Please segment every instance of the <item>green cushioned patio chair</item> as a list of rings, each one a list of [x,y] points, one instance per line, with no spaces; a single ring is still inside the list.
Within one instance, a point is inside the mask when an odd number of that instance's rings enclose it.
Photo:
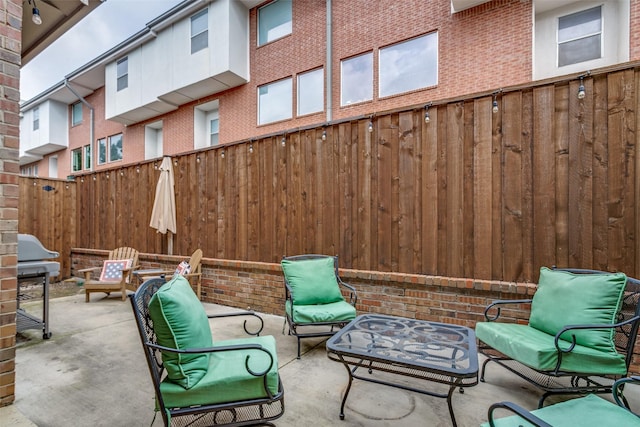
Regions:
[[[640,376],[622,378],[614,383],[612,393],[615,404],[609,401],[591,394],[580,398],[569,400],[529,412],[520,406],[510,402],[502,402],[491,405],[488,412],[488,422],[483,424],[482,427],[524,427],[528,426],[551,427],[592,427],[615,426],[636,427],[640,426],[640,414],[632,411],[624,396],[625,385],[632,383],[640,386]],[[518,414],[501,418],[494,418],[497,414],[505,412]]]
[[[284,393],[279,374],[275,340],[273,336],[258,336],[264,326],[261,317],[254,313],[245,311],[226,314],[208,315],[185,277],[178,275],[168,282],[163,278],[153,278],[144,282],[130,298],[131,304],[155,390],[156,410],[161,413],[165,426],[207,426],[274,425],[270,423],[284,414]],[[255,336],[226,340],[214,341],[209,324],[210,319],[232,316],[248,316],[258,323],[255,331],[249,330],[247,320],[244,321],[244,332]]]
[[[543,392],[539,402],[539,408],[543,407],[545,399],[552,394],[569,394],[610,393],[615,379],[627,378],[640,323],[640,281],[624,274],[580,269],[551,269],[542,267],[538,287],[532,299],[495,301],[485,309],[486,322],[477,322],[476,335],[479,341],[479,351],[487,357],[481,368],[480,381],[485,381],[486,366],[491,362],[495,362],[529,382]],[[512,319],[504,321],[503,310],[513,304],[522,306],[530,303],[531,311],[528,324],[523,324]]]
[[[285,296],[285,323],[282,327],[289,326],[289,334],[297,337],[297,357],[300,358],[301,350],[301,339],[313,337],[330,337],[339,329],[356,317],[356,310],[357,294],[354,287],[345,283],[340,279],[338,269],[338,256],[307,254],[286,257],[281,262],[284,274]],[[343,295],[343,290],[348,296],[348,302]]]

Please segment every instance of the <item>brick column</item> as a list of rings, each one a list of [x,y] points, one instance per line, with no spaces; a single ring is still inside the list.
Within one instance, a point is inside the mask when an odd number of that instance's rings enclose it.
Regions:
[[[0,0],[0,406],[10,405],[15,400],[15,365],[17,286],[17,243],[18,224],[19,124],[19,72],[21,61],[21,34],[22,0]]]

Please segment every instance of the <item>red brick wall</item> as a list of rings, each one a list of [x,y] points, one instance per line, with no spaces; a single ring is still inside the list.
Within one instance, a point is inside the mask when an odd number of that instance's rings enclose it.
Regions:
[[[450,13],[450,0],[376,0],[334,0],[332,17],[333,51],[332,121],[414,105],[419,105],[530,82],[532,74],[532,2],[517,0],[495,0],[455,14]],[[293,33],[260,47],[256,46],[257,9],[250,10],[250,83],[182,106],[178,110],[126,128],[116,123],[104,123],[104,90],[100,89],[87,98],[96,110],[96,139],[124,131],[124,165],[144,160],[144,126],[152,121],[163,120],[164,154],[169,155],[193,150],[193,110],[196,105],[218,99],[220,103],[220,140],[222,144],[249,139],[256,136],[283,132],[326,121],[326,111],[295,118],[296,77],[301,73],[320,67],[326,68],[326,2],[314,0],[296,0],[293,4]],[[379,48],[434,31],[439,33],[439,78],[437,86],[382,99],[377,98],[377,65]],[[340,60],[365,52],[374,52],[374,97],[372,101],[340,108]],[[294,93],[291,100],[294,113],[294,119],[257,127],[257,87],[287,77],[292,77]],[[630,33],[630,60],[640,60],[640,0],[631,0]],[[88,110],[84,107],[84,124],[70,129],[70,147],[74,148],[86,144],[89,132]],[[70,166],[69,152],[59,152],[59,177],[65,177]],[[97,170],[119,166],[115,163],[96,167]],[[46,170],[45,159],[40,164],[40,171]]]
[[[630,61],[640,60],[640,0],[630,0],[630,55],[629,57]]]
[[[357,309],[359,313],[369,312],[450,323],[473,327],[477,321],[482,321],[485,307],[496,299],[522,299],[531,298],[537,287],[533,283],[516,283],[406,274],[341,269],[340,274],[344,281],[356,287],[358,294]],[[204,258],[202,262],[202,301],[283,316],[284,298],[284,286],[280,264],[238,261]],[[72,274],[79,269],[92,266],[101,266],[109,251],[82,249],[72,249]],[[140,254],[139,260],[142,268],[156,268],[171,269],[187,257],[146,254]],[[501,319],[527,324],[530,305],[524,304],[501,310]],[[635,355],[631,371],[640,374],[640,341],[636,346]]]
[[[347,1],[333,1],[333,89],[333,120],[355,116],[472,93],[495,89],[530,81],[531,77],[532,35],[532,16],[530,3],[517,0],[495,1],[452,15],[450,11],[450,0],[383,0],[372,2],[368,0],[351,0]],[[320,66],[326,67],[326,3],[313,0],[300,0],[293,3],[293,31],[291,35],[256,48],[256,9],[251,11],[251,35],[250,39],[251,81],[241,88],[220,96],[221,138],[223,143],[244,139],[256,134],[267,134],[321,122],[327,117],[322,113],[260,127],[256,131],[257,115],[256,92],[258,86],[289,76],[293,77],[295,98],[295,79],[298,74]],[[385,46],[437,30],[439,37],[439,83],[435,87],[377,100],[377,69],[378,49]],[[349,107],[340,107],[340,61],[351,56],[374,51],[374,100]]]
[[[0,186],[0,406],[10,405],[15,400],[15,363],[17,288],[17,242],[18,220],[18,180],[19,166],[18,162],[19,136],[19,69],[21,61],[21,34],[22,0],[0,0]]]

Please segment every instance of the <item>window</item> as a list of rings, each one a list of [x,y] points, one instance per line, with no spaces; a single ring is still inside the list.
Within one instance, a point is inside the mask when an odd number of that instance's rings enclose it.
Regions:
[[[98,140],[98,164],[104,164],[108,162],[114,162],[112,161],[122,160],[123,156],[123,145],[122,134],[118,134],[108,137],[107,139],[103,138]]]
[[[438,40],[437,33],[432,33],[381,49],[379,53],[379,96],[384,97],[437,85],[438,76]]]
[[[209,130],[210,134],[210,146],[214,146],[218,144],[219,142],[219,118],[215,118],[210,120],[210,126]]]
[[[128,87],[128,56],[117,61],[117,91],[123,90]]]
[[[205,9],[191,17],[191,52],[192,54],[208,47],[208,11],[209,10]]]
[[[100,138],[97,143],[98,147],[98,158],[97,163],[100,164],[105,164],[107,161],[107,146],[106,139],[104,138]]]
[[[123,156],[123,145],[122,134],[117,134],[108,138],[109,152],[109,157],[108,161],[111,162],[119,160],[122,160]]]
[[[78,102],[72,105],[72,126],[75,126],[81,124],[83,119],[83,114],[82,103]]]
[[[602,16],[601,6],[600,6],[568,15],[560,17],[558,23],[558,67],[600,58],[602,55]]]
[[[89,170],[90,170],[92,166],[92,161],[91,163],[92,157],[92,149],[91,145],[86,145],[83,147],[84,153],[84,169]]]
[[[259,125],[292,118],[292,79],[288,78],[258,87],[258,123]]]
[[[33,110],[33,129],[34,131],[39,129],[39,107],[35,107]]]
[[[372,100],[373,96],[373,53],[368,53],[341,61],[341,105],[343,106],[355,103]]]
[[[260,46],[292,33],[292,0],[277,0],[258,9],[258,46]]]
[[[298,75],[297,86],[298,104],[297,102],[298,115],[302,115],[324,111],[324,73],[322,68]]]
[[[82,170],[82,149],[80,148],[78,149],[72,150],[71,161],[72,159],[72,172],[77,172]]]

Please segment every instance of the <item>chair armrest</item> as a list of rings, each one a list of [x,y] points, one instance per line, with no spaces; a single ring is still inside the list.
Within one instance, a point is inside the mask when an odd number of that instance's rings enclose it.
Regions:
[[[254,376],[264,376],[272,369],[274,362],[274,358],[270,351],[261,345],[259,344],[242,344],[203,348],[183,349],[181,350],[163,346],[146,341],[145,345],[151,348],[166,352],[185,354],[197,354],[223,352],[230,352],[252,350],[260,351],[267,354],[270,360],[269,366],[262,371],[254,371],[249,366],[250,355],[246,355],[245,362],[245,368],[247,372]]]
[[[252,311],[243,311],[241,312],[236,312],[217,314],[209,314],[206,316],[210,319],[230,317],[247,316],[251,316],[255,317],[259,320],[260,324],[258,330],[254,332],[249,331],[247,327],[247,320],[244,320],[243,325],[244,331],[249,335],[258,336],[262,331],[264,327],[264,322],[261,316]]]
[[[80,273],[90,272],[97,271],[101,270],[101,267],[91,267],[87,268],[76,270]]]
[[[354,306],[356,305],[357,301],[357,292],[354,286],[351,285],[344,282],[338,277],[337,279],[339,286],[341,286],[349,290],[350,295],[349,299],[349,303]]]
[[[499,408],[508,410],[514,413],[523,418],[529,422],[539,427],[554,427],[547,423],[538,417],[534,415],[530,412],[523,408],[518,405],[511,402],[499,402],[491,405],[488,412],[488,420],[491,427],[495,427],[493,415],[494,411]]]
[[[640,385],[640,376],[632,376],[619,379],[613,383],[612,391],[613,397],[616,403],[621,407],[628,410],[636,415],[640,417],[640,414],[633,412],[630,407],[623,393],[626,383],[632,383]]]
[[[530,304],[532,301],[532,299],[523,299],[519,300],[495,300],[485,308],[484,312],[484,316],[486,320],[490,322],[492,321],[496,321],[499,317],[501,313],[500,305],[517,304]],[[495,307],[496,309],[496,315],[492,317],[488,314],[490,310]]]
[[[635,316],[630,318],[625,321],[613,324],[595,324],[573,325],[568,325],[564,327],[558,332],[556,334],[554,338],[554,343],[559,353],[567,353],[571,352],[574,348],[576,344],[576,340],[575,335],[570,335],[572,336],[571,345],[566,349],[562,349],[559,344],[561,337],[565,332],[573,330],[594,329],[607,329],[616,328],[632,323],[634,323],[640,320],[640,316]],[[568,341],[565,338],[564,341]]]

